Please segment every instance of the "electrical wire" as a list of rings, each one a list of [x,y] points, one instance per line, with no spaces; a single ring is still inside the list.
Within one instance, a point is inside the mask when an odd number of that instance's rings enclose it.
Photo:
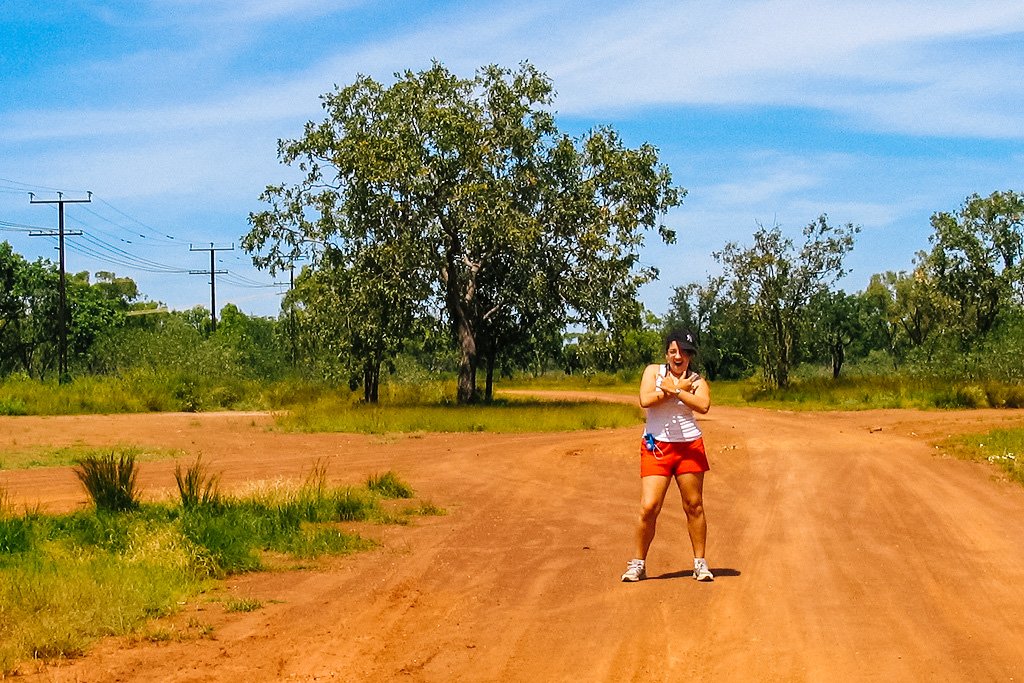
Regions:
[[[98,211],[82,202],[73,213],[65,214],[65,220],[75,226],[75,233],[66,233],[65,248],[70,252],[93,259],[101,263],[137,272],[171,274],[199,274],[203,272],[175,266],[140,255],[138,251],[156,248],[183,248],[186,243],[173,235],[159,230],[134,217],[107,201],[90,193],[91,201],[104,209]],[[288,283],[262,281],[230,269],[220,274],[222,282],[237,288],[256,290],[278,289],[280,291],[246,298],[250,299],[281,296],[287,289]],[[0,178],[0,194],[26,194],[32,192],[54,192],[69,195],[71,191]],[[0,231],[20,233],[43,232],[40,236],[56,246],[58,239],[55,229],[10,221],[0,220]],[[245,263],[241,256],[235,256],[233,262]],[[57,204],[50,204],[51,211],[59,212]],[[196,251],[189,242],[189,250]],[[219,263],[224,264],[224,259],[218,259]]]

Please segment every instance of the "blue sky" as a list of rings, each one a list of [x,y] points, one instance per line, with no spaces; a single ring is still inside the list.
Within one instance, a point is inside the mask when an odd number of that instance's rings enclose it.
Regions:
[[[915,252],[927,248],[931,213],[956,210],[969,194],[1024,189],[1024,4],[1014,1],[899,0],[815,3],[793,0],[639,2],[307,0],[154,0],[34,3],[15,0],[0,15],[0,234],[26,257],[56,260],[55,239],[27,236],[27,228],[57,228],[55,207],[29,204],[28,191],[39,199],[80,198],[91,190],[94,202],[67,206],[66,227],[85,234],[68,238],[67,267],[70,272],[108,270],[135,278],[145,296],[179,309],[209,304],[209,278],[187,272],[209,268],[209,253],[189,250],[212,244],[236,249],[218,252],[217,305],[232,302],[251,314],[277,315],[284,287],[256,269],[238,245],[264,186],[291,177],[276,159],[277,139],[299,137],[306,120],[322,120],[319,96],[363,73],[389,83],[395,71],[427,69],[434,58],[465,77],[484,64],[514,65],[527,59],[551,77],[558,94],[554,107],[561,128],[577,135],[601,123],[617,128],[630,146],[653,143],[688,196],[664,221],[678,232],[678,244],[666,248],[651,234],[642,261],[661,268],[661,279],[641,292],[648,309],[662,315],[674,287],[719,272],[711,253],[733,240],[746,244],[759,224],[777,224],[794,239],[817,215],[862,226],[843,285],[849,291],[862,290],[874,272],[910,269]]]

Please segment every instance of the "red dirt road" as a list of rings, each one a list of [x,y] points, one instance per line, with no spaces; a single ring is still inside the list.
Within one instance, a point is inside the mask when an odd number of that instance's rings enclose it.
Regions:
[[[1022,424],[1020,411],[799,413],[716,407],[702,420],[712,466],[705,491],[713,584],[690,579],[691,556],[678,497],[668,500],[648,563],[651,580],[629,585],[617,580],[630,555],[638,501],[637,428],[568,434],[375,436],[286,434],[270,431],[270,416],[221,414],[0,418],[0,450],[40,444],[151,445],[202,455],[229,488],[251,480],[303,476],[317,459],[326,460],[331,481],[360,484],[369,475],[391,469],[448,515],[415,519],[409,526],[359,528],[384,543],[379,550],[329,561],[319,568],[233,577],[227,591],[263,602],[255,613],[230,613],[200,596],[167,623],[207,625],[213,636],[160,643],[107,639],[78,661],[24,666],[26,681],[759,681],[1024,681],[1024,488],[1001,480],[993,467],[946,458],[931,445],[945,435]],[[0,471],[0,485],[14,502],[67,510],[84,503],[78,484],[67,467],[42,470]],[[173,489],[173,461],[144,463],[140,480],[146,492]]]

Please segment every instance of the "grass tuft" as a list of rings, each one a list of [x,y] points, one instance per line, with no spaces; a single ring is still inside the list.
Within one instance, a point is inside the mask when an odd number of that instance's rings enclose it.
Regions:
[[[417,505],[409,508],[403,511],[406,514],[422,516],[443,516],[447,514],[444,509],[428,501],[424,501]]]
[[[262,602],[254,598],[231,598],[225,604],[225,610],[228,612],[253,612],[263,607]]]
[[[221,504],[221,497],[218,489],[219,481],[219,475],[210,474],[205,465],[201,463],[201,458],[197,457],[194,463],[183,471],[180,464],[176,464],[174,474],[179,493],[182,506],[185,510],[190,510],[200,506],[213,506]]]
[[[412,488],[400,480],[394,472],[389,471],[379,475],[373,475],[368,478],[366,482],[366,488],[386,498],[395,499],[405,499],[412,498],[414,494]]]
[[[102,456],[90,456],[85,458],[74,468],[74,472],[85,488],[97,510],[110,511],[128,511],[138,507],[137,472],[134,454],[121,452],[120,456],[115,456],[114,451]]]

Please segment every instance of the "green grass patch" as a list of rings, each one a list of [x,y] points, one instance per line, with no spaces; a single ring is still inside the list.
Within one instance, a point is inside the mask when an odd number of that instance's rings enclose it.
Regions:
[[[977,378],[951,382],[949,378],[881,371],[873,367],[864,368],[850,367],[839,379],[833,380],[827,367],[802,366],[794,373],[790,386],[784,389],[765,387],[757,377],[741,380],[711,380],[712,405],[749,406],[786,410],[828,411],[833,410],[907,409],[1024,408],[1024,384]],[[635,395],[639,387],[639,375],[634,376],[627,373],[595,375],[566,375],[562,373],[549,373],[535,378],[517,378],[501,384],[499,389],[532,389],[599,392]]]
[[[983,434],[962,435],[948,438],[938,445],[955,456],[976,461],[986,461],[1000,467],[1009,478],[1024,485],[1024,429],[999,429]]]
[[[501,380],[499,389],[536,389],[543,390],[594,391],[627,394],[634,394],[638,392],[643,368],[615,373],[583,372],[577,374],[569,375],[562,372],[548,372],[535,376],[524,375]]]
[[[278,426],[285,430],[308,432],[347,432],[376,434],[422,432],[486,432],[509,433],[572,431],[633,426],[643,421],[639,407],[611,403],[589,402],[564,402],[527,400],[501,401],[485,405],[439,405],[435,404],[377,405],[353,404],[347,401],[327,398],[308,405],[300,406],[278,417]]]
[[[14,375],[0,380],[0,415],[35,415],[230,410],[284,410],[294,414],[284,428],[305,431],[337,431],[370,433],[424,431],[527,431],[509,410],[504,418],[470,414],[475,409],[513,406],[514,401],[497,401],[489,406],[457,406],[463,413],[454,415],[455,380],[438,377],[422,369],[406,368],[397,376],[385,378],[380,387],[380,406],[363,406],[361,391],[344,390],[325,382],[292,378],[261,382],[224,373],[202,373],[192,370],[135,368],[116,375],[79,376],[66,385]],[[791,385],[785,389],[764,388],[757,377],[744,380],[712,380],[712,401],[718,405],[747,405],[794,410],[859,410],[881,408],[923,408],[1024,407],[1024,385],[975,374],[951,382],[949,377],[909,369],[896,371],[873,362],[844,365],[842,378],[833,381],[827,367],[803,365],[794,370]],[[497,393],[507,389],[589,391],[636,396],[643,367],[613,373],[584,372],[570,375],[555,371],[536,376],[501,378],[494,387]],[[540,421],[537,431],[556,431],[611,426],[605,418],[572,418],[564,414]],[[386,407],[390,415],[382,417],[374,412]],[[344,414],[329,416],[320,413],[337,410]]]
[[[274,408],[273,399],[289,395],[289,390],[270,383],[198,373],[191,374],[173,369],[159,370],[138,369],[116,375],[81,375],[62,385],[53,379],[37,381],[19,374],[0,379],[0,415],[53,415],[164,412],[190,412],[220,410],[253,410]]]
[[[965,382],[952,385],[948,379],[927,378],[898,375],[864,375],[838,378],[809,376],[794,379],[790,386],[784,389],[762,387],[755,380],[712,382],[712,404],[762,407],[771,409],[828,411],[834,410],[909,409],[1024,408],[1024,386],[988,381]]]
[[[145,448],[129,445],[117,445],[100,448],[88,446],[36,447],[0,452],[0,469],[14,470],[47,467],[70,466],[91,458],[101,457],[113,451],[117,453],[131,456],[138,462],[154,461],[181,457],[185,452],[175,449],[163,449]]]
[[[363,487],[329,485],[322,466],[318,466],[301,482],[257,483],[241,494],[225,495],[188,507],[170,503],[145,503],[129,511],[92,510],[60,515],[44,515],[34,511],[17,514],[0,494],[0,677],[15,671],[19,663],[34,658],[50,659],[80,655],[97,637],[143,633],[147,620],[174,612],[183,601],[228,575],[262,569],[277,557],[304,559],[355,552],[372,548],[376,543],[342,529],[340,523],[351,520],[385,522],[392,518],[381,505],[385,495]],[[413,491],[390,471],[374,478],[400,490]],[[434,506],[423,505],[420,514],[436,514]],[[234,611],[251,609],[239,604]]]

